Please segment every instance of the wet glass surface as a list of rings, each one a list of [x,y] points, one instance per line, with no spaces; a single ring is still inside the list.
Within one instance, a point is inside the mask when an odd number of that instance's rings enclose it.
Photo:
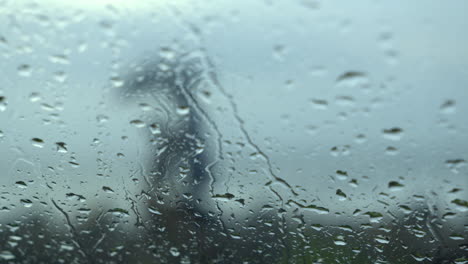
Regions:
[[[0,1],[0,225],[0,263],[426,263],[468,263],[468,236],[468,74],[467,1],[363,1],[358,3],[315,1],[132,1],[128,0],[32,1]]]

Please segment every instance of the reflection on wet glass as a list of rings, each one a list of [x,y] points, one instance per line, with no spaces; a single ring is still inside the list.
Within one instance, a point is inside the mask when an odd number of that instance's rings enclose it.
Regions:
[[[330,3],[323,1],[244,1],[222,2],[118,1],[0,1],[0,167],[4,175],[0,180],[0,263],[464,263],[468,263],[468,180],[468,123],[463,121],[468,111],[467,39],[463,33],[468,24],[465,1],[425,3],[424,10],[417,3],[366,1],[362,3]]]

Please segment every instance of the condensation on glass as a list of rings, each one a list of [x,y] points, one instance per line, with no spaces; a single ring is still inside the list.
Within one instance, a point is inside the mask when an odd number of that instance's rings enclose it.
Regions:
[[[0,0],[0,263],[467,263],[468,249],[468,73],[467,1],[389,1],[335,2],[311,0],[257,1],[132,1],[128,0],[32,1]]]

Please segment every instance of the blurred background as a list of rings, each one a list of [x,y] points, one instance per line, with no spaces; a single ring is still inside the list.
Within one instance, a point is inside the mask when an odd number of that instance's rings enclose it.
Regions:
[[[309,0],[280,1],[162,1],[98,0],[61,1],[0,0],[0,263],[468,263],[468,121],[468,72],[467,1],[378,1],[346,2]]]

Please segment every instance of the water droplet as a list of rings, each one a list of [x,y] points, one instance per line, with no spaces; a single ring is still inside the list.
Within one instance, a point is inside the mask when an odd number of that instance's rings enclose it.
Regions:
[[[42,103],[41,105],[41,109],[45,110],[46,111],[54,111],[55,109],[53,106],[46,103]]]
[[[336,173],[337,178],[340,180],[346,180],[348,177],[348,173],[345,171],[341,170],[337,170]]]
[[[187,106],[181,106],[177,108],[177,114],[184,116],[185,115],[189,114],[190,110],[191,109]]]
[[[451,234],[449,237],[450,239],[458,241],[464,240],[464,237],[460,234]]]
[[[139,104],[140,109],[143,111],[151,111],[152,109],[153,108],[149,105],[145,103],[140,103],[142,104]]]
[[[70,161],[69,163],[73,168],[77,168],[81,165],[80,164],[74,161]]]
[[[67,151],[67,147],[65,143],[63,142],[56,142],[57,152],[63,153],[67,153],[68,149]]]
[[[176,54],[171,48],[167,47],[162,47],[164,48],[161,48],[159,53],[160,57],[165,59],[167,60],[171,60],[175,58]]]
[[[402,213],[409,214],[413,211],[412,210],[409,206],[405,205],[399,205],[399,208],[404,212]]]
[[[64,244],[60,245],[60,247],[61,249],[66,251],[70,251],[74,250],[74,247],[71,245],[67,245]]]
[[[440,107],[440,111],[445,114],[450,114],[455,112],[455,106],[456,102],[453,100],[446,100]]]
[[[458,173],[460,168],[464,167],[467,163],[464,159],[452,159],[450,160],[446,160],[445,163],[446,165],[452,172],[457,173]]]
[[[69,64],[69,61],[66,55],[62,54],[57,54],[59,55],[53,55],[49,57],[49,61],[53,63],[60,64]]]
[[[354,98],[350,96],[337,96],[335,101],[337,105],[344,106],[353,106],[355,102]]]
[[[158,210],[157,209],[152,207],[148,207],[148,211],[153,214],[158,215],[162,215],[162,213]]]
[[[398,150],[394,147],[390,146],[386,148],[385,153],[388,155],[396,155],[398,154]]]
[[[141,128],[145,126],[145,123],[143,121],[139,120],[132,120],[131,119],[130,124],[138,128]]]
[[[340,201],[342,201],[346,200],[347,196],[341,189],[337,189],[336,194],[339,198]]]
[[[377,212],[368,211],[370,212],[366,212],[365,215],[368,215],[370,217],[370,221],[374,223],[376,223],[380,222],[380,221],[383,217],[384,216],[381,213]]]
[[[122,217],[123,216],[129,216],[129,212],[127,210],[119,208],[116,208],[108,210],[108,212],[116,216]]]
[[[375,241],[382,244],[386,244],[390,243],[390,240],[387,238],[380,235],[378,235],[375,239]]]
[[[109,193],[114,193],[114,192],[110,187],[104,186],[103,185],[102,189],[104,192]]]
[[[355,179],[351,179],[349,182],[349,184],[353,187],[358,187],[358,181]]]
[[[11,260],[15,259],[15,256],[10,251],[4,250],[0,252],[0,259],[5,260]]]
[[[347,244],[344,239],[343,236],[337,236],[334,240],[334,244],[338,246],[343,246],[347,245]]]
[[[312,99],[309,101],[313,104],[315,108],[324,110],[325,109],[328,107],[328,102],[326,100],[322,99]]]
[[[171,247],[170,250],[171,255],[175,257],[178,257],[180,254],[179,250],[175,247]]]
[[[388,188],[392,191],[398,191],[403,189],[404,185],[396,181],[390,181],[388,184]]]
[[[450,212],[446,213],[442,216],[442,219],[454,219],[456,217],[456,213]]]
[[[6,110],[7,106],[6,97],[2,96],[0,96],[0,112],[2,112]]]
[[[118,88],[124,86],[125,82],[119,77],[111,77],[110,80],[112,84],[115,88]]]
[[[27,208],[32,207],[33,203],[31,200],[27,199],[21,199],[20,201],[23,205],[23,206]]]
[[[348,71],[350,72],[346,72],[339,76],[337,79],[338,82],[349,80],[353,80],[353,79],[365,77],[365,74],[363,72],[353,71]]]
[[[201,90],[199,94],[199,95],[204,102],[208,104],[211,103],[211,96],[212,96],[210,91],[206,90]]]
[[[397,141],[401,139],[403,132],[404,131],[400,128],[398,127],[394,127],[392,128],[383,130],[383,134],[384,138],[391,140]]]
[[[26,64],[21,64],[23,65],[18,66],[17,71],[18,71],[18,75],[19,75],[23,77],[27,77],[31,76],[32,70],[30,65]]]
[[[44,141],[42,139],[38,138],[32,138],[31,141],[33,146],[40,148],[42,148],[44,145]]]
[[[15,184],[20,188],[27,188],[27,184],[23,181],[17,181]]]
[[[75,199],[81,202],[85,202],[86,200],[87,199],[83,196],[79,194],[71,193],[66,193],[66,197],[68,200],[72,200]]]
[[[36,92],[34,92],[30,94],[29,99],[32,102],[36,102],[41,100],[42,99],[40,94]]]
[[[109,117],[104,115],[99,115],[95,117],[97,118],[96,119],[98,123],[104,123],[108,121],[109,119]]]
[[[457,205],[457,209],[458,209],[463,212],[468,211],[468,201],[463,200],[459,199],[455,199],[450,202],[456,205]]]
[[[56,82],[63,83],[66,81],[67,77],[66,73],[62,71],[58,71],[60,72],[55,72],[53,75],[53,77]]]
[[[356,134],[355,141],[356,143],[361,144],[365,142],[367,141],[365,140],[367,140],[365,135],[363,134],[358,134],[357,136]]]

